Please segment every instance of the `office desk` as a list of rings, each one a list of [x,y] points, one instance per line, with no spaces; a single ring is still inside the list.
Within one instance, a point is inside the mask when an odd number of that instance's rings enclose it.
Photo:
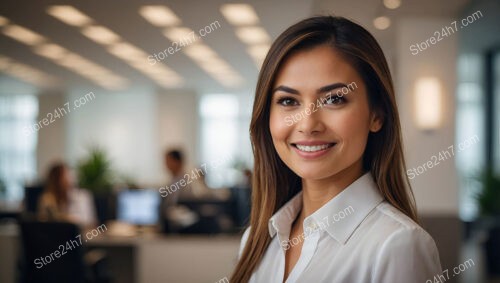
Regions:
[[[163,283],[168,282],[181,283],[216,282],[225,277],[229,277],[235,265],[239,246],[240,237],[220,235],[216,236],[197,236],[185,235],[179,236],[147,235],[132,237],[112,237],[102,234],[86,243],[89,248],[96,248],[103,249],[108,253],[110,268],[115,278],[115,282],[122,283],[136,282],[141,283]]]
[[[120,237],[108,235],[104,232],[84,243],[89,249],[97,248],[107,251],[110,270],[114,276],[114,283],[200,283],[204,282],[211,283],[216,282],[225,277],[229,277],[232,270],[235,265],[239,246],[240,236],[230,236],[222,235],[212,236],[170,235],[166,236],[157,234],[151,235],[146,234],[132,237]],[[8,227],[0,227],[0,283],[14,283],[18,254],[20,246],[19,232],[16,224]]]

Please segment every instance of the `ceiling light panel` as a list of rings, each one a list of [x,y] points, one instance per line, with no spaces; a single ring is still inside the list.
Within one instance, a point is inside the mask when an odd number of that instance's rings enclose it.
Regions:
[[[374,19],[373,23],[376,28],[380,30],[384,30],[390,27],[391,23],[391,19],[386,16],[381,16]]]
[[[51,43],[47,43],[34,47],[33,50],[36,54],[40,55],[52,60],[59,60],[65,57],[69,52],[64,48],[56,44]]]
[[[163,31],[164,36],[168,38],[170,41],[175,42],[179,42],[186,41],[190,42],[195,40],[191,37],[194,35],[194,31],[192,29],[184,27],[171,27],[173,28],[168,28]]]
[[[83,28],[81,32],[90,39],[98,43],[103,45],[107,45],[112,44],[117,42],[121,39],[120,38],[117,34],[105,27],[96,25],[93,25]]]
[[[163,64],[159,64],[151,65],[147,63],[148,54],[142,50],[128,43],[122,42],[113,45],[108,48],[108,52],[118,57],[142,73],[146,75],[162,86],[167,88],[178,87],[183,84],[183,78],[170,68]]]
[[[89,23],[96,23],[93,19],[71,6],[71,11],[81,16],[82,19],[87,19],[86,23],[82,25],[71,24],[65,21],[64,22],[68,24],[80,27],[83,34],[90,39],[99,44],[105,46],[107,51],[141,72],[162,86],[174,87],[178,87],[183,80],[181,76],[166,66],[158,64],[156,68],[161,68],[163,76],[168,76],[168,78],[161,78],[157,71],[153,74],[152,72],[153,68],[146,68],[142,62],[147,62],[148,53],[122,39],[119,35],[106,27],[99,25]],[[147,19],[159,25],[164,25],[181,21],[169,9],[163,6],[146,6],[140,9],[140,13]],[[68,61],[59,63],[69,68],[73,65],[71,61],[76,61],[76,65],[85,66],[84,70],[78,69],[73,70],[84,76],[92,77],[94,73],[112,72],[105,69],[100,69],[96,66],[92,66],[90,61],[84,62],[77,57],[73,57],[68,65]],[[120,82],[120,77],[110,77],[114,81]],[[102,85],[105,81],[94,78]],[[53,6],[52,10],[57,7],[61,6]],[[54,10],[53,13],[48,13],[54,16]]]
[[[264,28],[260,26],[258,17],[253,7],[247,4],[225,4],[220,7],[221,12],[227,20],[229,22],[236,28],[235,32],[240,41],[247,45],[247,52],[259,69],[262,64],[269,49],[271,38]]]
[[[149,22],[153,25],[160,27],[175,26],[181,24],[181,21],[172,10],[165,6],[159,5],[151,5],[147,6],[142,6],[139,10],[139,14],[143,17]]]
[[[21,80],[39,87],[48,87],[53,86],[57,83],[57,79],[51,75],[27,65],[19,63],[8,57],[0,55],[0,70],[5,73],[20,80]]]
[[[115,81],[120,81],[122,88],[128,84],[128,80],[115,74],[111,71],[89,60],[84,58],[79,55],[68,50],[61,46],[51,42],[46,38],[26,28],[13,24],[9,24],[2,29],[3,33],[27,45],[31,46],[34,53],[48,59],[57,64],[75,72],[76,73],[90,80],[98,85],[109,88],[109,84],[102,83],[102,76],[104,76]],[[35,77],[43,79],[44,77],[39,74],[29,70],[25,65],[14,69],[15,74],[18,78],[21,72],[25,71]]]
[[[7,25],[9,22],[7,18],[0,16],[0,27]]]
[[[389,9],[397,9],[401,4],[401,0],[384,0],[383,2],[385,7]]]
[[[153,25],[160,27],[165,27],[162,32],[171,42],[175,42],[183,44],[182,51],[214,79],[224,85],[233,87],[239,85],[243,82],[243,78],[213,50],[196,37],[197,35],[193,30],[187,27],[181,26],[181,21],[167,6],[144,6],[139,9],[139,13]],[[251,16],[252,12],[247,9],[246,14],[240,13],[241,17],[245,17],[247,21],[258,22],[256,15]],[[138,62],[134,63],[136,68],[140,68],[154,76],[159,76]],[[229,7],[226,12],[235,7]],[[157,64],[151,65],[156,66]]]
[[[270,41],[270,37],[264,29],[260,27],[254,26],[256,27],[243,27],[239,28],[236,30],[236,34],[241,41],[247,45],[258,44],[266,43]]]
[[[3,28],[2,30],[5,35],[10,37],[22,43],[33,46],[42,42],[46,40],[43,36],[26,28],[17,25],[11,24]]]
[[[229,23],[235,26],[255,25],[259,23],[259,19],[255,11],[251,5],[247,4],[225,4],[221,6],[220,10],[223,15]]]
[[[82,27],[92,23],[92,19],[87,16],[75,8],[71,6],[67,5],[57,5],[55,6],[51,6],[47,9],[47,13],[65,23],[73,26]]]
[[[247,51],[250,55],[254,61],[258,68],[260,68],[269,50],[270,46],[269,44],[263,44],[259,45],[255,45],[251,46],[247,49]]]
[[[201,43],[188,46],[183,49],[186,55],[194,61],[204,70],[216,80],[224,86],[233,87],[239,86],[243,82],[243,78],[228,64],[222,59],[218,56],[216,52],[206,45]]]

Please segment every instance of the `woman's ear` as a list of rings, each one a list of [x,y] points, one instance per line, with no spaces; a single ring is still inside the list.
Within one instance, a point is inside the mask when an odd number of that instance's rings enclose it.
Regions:
[[[371,115],[370,126],[370,131],[375,133],[376,132],[377,132],[382,128],[384,120],[383,122],[383,115],[379,112],[381,111],[373,111]]]

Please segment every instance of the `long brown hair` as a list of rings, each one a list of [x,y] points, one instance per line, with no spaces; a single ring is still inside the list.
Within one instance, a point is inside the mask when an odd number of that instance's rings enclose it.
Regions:
[[[391,75],[384,55],[376,40],[367,30],[355,23],[342,17],[319,16],[306,19],[290,27],[280,35],[272,45],[263,63],[258,80],[250,128],[250,132],[254,158],[254,172],[252,186],[252,205],[250,223],[251,229],[244,249],[231,278],[231,282],[248,282],[261,260],[271,240],[268,229],[268,220],[277,210],[301,190],[301,179],[282,162],[273,145],[269,125],[271,90],[280,67],[291,53],[320,45],[327,44],[344,56],[359,73],[367,89],[370,108],[383,117],[383,126],[377,133],[370,133],[363,158],[364,170],[370,171],[379,190],[384,199],[418,223],[415,202],[406,171],[399,118]]]
[[[61,162],[56,162],[58,163],[53,164],[49,170],[48,175],[46,182],[45,189],[45,193],[50,193],[54,197],[59,211],[63,211],[67,209],[68,201],[68,184],[65,183],[63,179],[65,173],[68,168],[65,163]]]

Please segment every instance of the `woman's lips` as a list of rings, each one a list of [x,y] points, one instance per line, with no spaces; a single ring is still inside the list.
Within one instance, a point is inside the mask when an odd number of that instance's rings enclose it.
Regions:
[[[316,158],[321,156],[325,154],[332,148],[336,145],[336,143],[314,142],[308,142],[306,143],[293,143],[291,144],[294,150],[301,156],[305,158]]]

